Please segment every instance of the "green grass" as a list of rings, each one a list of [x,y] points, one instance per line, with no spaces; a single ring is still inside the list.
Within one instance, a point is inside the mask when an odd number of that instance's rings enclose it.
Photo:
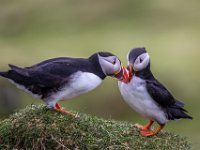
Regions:
[[[76,118],[72,116],[64,115],[50,110],[43,105],[37,106],[33,105],[12,115],[7,119],[0,122],[0,149],[68,149],[109,149],[113,150],[122,149],[138,149],[136,150],[145,149],[173,150],[182,149],[191,149],[190,145],[187,140],[187,139],[173,133],[163,132],[156,136],[150,137],[145,137],[141,136],[136,128],[131,123],[125,122],[120,122],[112,120],[107,120],[86,114],[78,113],[80,117]]]

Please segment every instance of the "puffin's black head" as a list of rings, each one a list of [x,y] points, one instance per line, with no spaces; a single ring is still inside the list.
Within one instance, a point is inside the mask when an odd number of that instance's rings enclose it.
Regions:
[[[111,53],[107,52],[98,52],[97,55],[98,55],[99,63],[105,75],[112,76],[118,75],[121,71],[121,62],[118,57]]]
[[[143,70],[149,67],[150,65],[150,59],[148,54],[146,50],[144,49],[146,48],[135,48],[133,49],[129,52],[128,57],[129,69],[133,69],[135,72]]]
[[[121,68],[121,62],[118,57],[113,54],[109,52],[98,52],[94,54],[89,58],[92,59],[94,62],[94,58],[96,60],[98,60],[98,64],[99,64],[101,69],[104,75],[105,74],[107,76],[114,76],[116,78],[120,78],[123,74],[123,72]]]

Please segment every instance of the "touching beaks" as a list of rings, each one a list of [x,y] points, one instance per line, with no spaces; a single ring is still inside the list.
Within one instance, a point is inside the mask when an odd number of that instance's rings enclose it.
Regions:
[[[123,66],[122,65],[123,73],[123,78],[122,82],[128,83],[130,81],[129,78],[129,71]]]
[[[121,81],[125,83],[129,83],[132,78],[133,74],[133,68],[131,64],[130,63],[127,70],[126,68],[122,66],[123,73],[123,77],[122,77]]]
[[[129,73],[127,69],[122,65],[121,66],[121,70],[119,74],[121,75],[117,77],[118,76],[115,76],[118,80],[122,82],[127,83],[129,82]]]
[[[114,73],[113,77],[114,77],[118,80],[125,83],[131,82],[129,81],[132,79],[133,73],[133,69],[132,65],[129,65],[128,69],[126,68],[122,65],[121,66],[120,70],[118,70]]]

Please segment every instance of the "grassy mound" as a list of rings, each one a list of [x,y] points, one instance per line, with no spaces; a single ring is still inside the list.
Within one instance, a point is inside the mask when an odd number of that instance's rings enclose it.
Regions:
[[[186,149],[191,149],[189,144],[186,139],[172,133],[162,132],[157,136],[150,137],[146,138],[139,135],[138,130],[134,128],[132,124],[124,122],[119,122],[111,120],[106,120],[89,115],[85,114],[77,114],[81,117],[77,118],[57,113],[49,109],[42,105],[38,106],[33,105],[21,111],[16,113],[8,118],[0,122],[0,149],[50,149],[48,150],[57,149],[77,149],[75,150],[100,149],[115,150],[122,149],[126,150],[131,149],[157,149],[161,150]]]

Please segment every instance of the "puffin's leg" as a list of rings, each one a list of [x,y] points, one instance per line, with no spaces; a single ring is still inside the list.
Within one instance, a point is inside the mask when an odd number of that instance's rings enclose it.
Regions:
[[[146,137],[158,134],[161,130],[163,128],[164,128],[165,125],[160,125],[159,123],[159,126],[156,130],[152,131],[141,131],[140,134],[146,136]]]
[[[151,120],[144,126],[143,126],[139,124],[135,124],[134,126],[138,128],[138,129],[143,131],[148,130],[149,130],[152,125],[154,122],[155,121]]]
[[[57,103],[56,102],[54,110],[58,112],[59,112],[63,113],[67,115],[71,115],[76,117],[78,116],[74,114],[61,108],[61,106]]]

